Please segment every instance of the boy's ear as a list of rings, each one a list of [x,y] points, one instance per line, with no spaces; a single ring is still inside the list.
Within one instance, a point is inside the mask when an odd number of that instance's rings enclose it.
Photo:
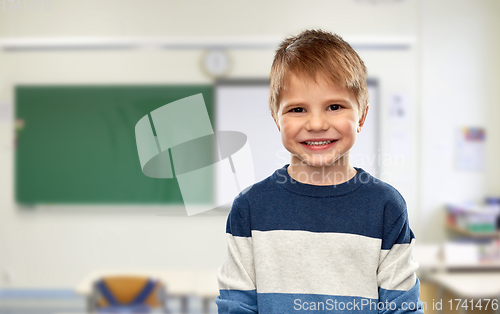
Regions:
[[[358,125],[357,130],[358,134],[360,132],[363,125],[364,125],[369,108],[369,104],[367,104],[361,116]]]

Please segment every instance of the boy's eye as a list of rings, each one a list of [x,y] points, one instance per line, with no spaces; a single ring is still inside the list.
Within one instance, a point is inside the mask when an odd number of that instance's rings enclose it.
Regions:
[[[304,112],[304,108],[296,107],[298,108],[294,108],[289,111],[291,112],[300,113]]]
[[[330,104],[329,109],[333,111],[338,110],[342,107],[339,105],[331,105]]]

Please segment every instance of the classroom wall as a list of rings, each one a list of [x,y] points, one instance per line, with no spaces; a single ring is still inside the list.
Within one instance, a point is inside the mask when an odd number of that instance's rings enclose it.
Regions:
[[[403,51],[360,51],[371,77],[379,77],[381,84],[381,120],[382,154],[395,152],[393,138],[403,133],[407,135],[409,153],[403,164],[389,164],[384,166],[387,181],[397,187],[407,200],[411,223],[419,238],[430,241],[442,235],[431,230],[441,227],[432,217],[438,214],[445,199],[484,192],[478,187],[471,190],[453,185],[456,179],[468,179],[475,186],[489,187],[489,194],[499,190],[500,180],[491,174],[458,175],[448,165],[451,155],[434,156],[435,150],[452,140],[449,128],[457,123],[454,117],[457,111],[461,123],[485,123],[492,140],[500,133],[492,118],[486,118],[485,110],[500,111],[492,104],[499,101],[499,95],[486,88],[491,81],[498,80],[498,63],[493,52],[481,55],[481,45],[498,50],[497,34],[492,9],[498,7],[494,0],[460,1],[461,6],[452,1],[410,0],[374,5],[367,1],[263,1],[105,1],[94,0],[52,1],[51,11],[0,13],[0,37],[141,36],[240,36],[267,35],[288,36],[306,28],[318,27],[339,33],[346,38],[365,38],[369,39],[402,37],[416,40],[411,49]],[[45,205],[32,209],[20,208],[13,203],[13,127],[11,121],[0,118],[0,263],[0,288],[72,288],[88,272],[101,268],[216,269],[226,256],[225,215],[184,216],[179,208],[174,209],[177,215],[169,215],[167,207],[106,206],[102,207]],[[179,51],[136,50],[138,51],[0,52],[0,107],[8,109],[13,100],[12,87],[16,84],[104,84],[197,83],[210,83],[198,66],[201,50]],[[251,51],[230,50],[235,65],[230,77],[267,77],[273,54],[272,49]],[[392,124],[388,116],[387,105],[392,93],[408,93],[411,118],[407,124]],[[454,27],[460,27],[461,12],[472,11],[471,23],[486,33],[479,39],[475,32],[465,32],[463,37],[455,36]],[[491,162],[500,156],[498,148],[488,142],[488,166],[498,171],[498,165]],[[445,103],[434,95],[440,91],[439,84],[443,84],[457,99]],[[453,36],[434,30],[441,27],[441,14],[448,18]],[[447,171],[446,188],[431,175],[444,167]],[[452,60],[466,63],[467,76],[457,71]],[[437,70],[444,64],[455,71],[443,73]],[[475,40],[479,46],[459,45],[466,40]],[[479,113],[470,114],[468,103],[473,103]],[[448,119],[436,119],[436,113],[449,113]],[[479,57],[492,63],[494,67],[484,66]],[[445,110],[458,102],[460,110]],[[481,76],[470,81],[468,75]]]
[[[465,1],[442,0],[438,1],[423,1],[422,46],[422,100],[420,128],[421,162],[421,227],[427,231],[420,235],[427,241],[437,242],[446,239],[445,231],[442,227],[444,222],[444,204],[448,202],[460,202],[470,200],[480,202],[486,196],[499,196],[500,192],[499,170],[498,160],[500,156],[498,116],[499,111],[500,95],[497,87],[500,80],[499,40],[500,34],[500,7],[498,1]],[[486,166],[484,172],[458,171],[455,166],[455,146],[457,129],[464,126],[481,127],[486,128]]]

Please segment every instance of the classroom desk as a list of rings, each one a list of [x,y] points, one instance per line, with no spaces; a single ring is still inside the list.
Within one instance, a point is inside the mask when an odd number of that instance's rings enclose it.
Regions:
[[[443,299],[444,291],[442,290],[446,289],[454,293],[460,298],[469,300],[490,299],[499,299],[500,295],[500,271],[489,271],[485,273],[471,272],[448,272],[436,273],[429,276],[429,280],[437,283],[440,288],[438,299]],[[461,313],[467,313],[464,308],[460,307]],[[443,308],[449,308],[449,304],[443,304]],[[453,302],[453,308],[456,308],[457,302]],[[500,307],[494,313],[500,313]]]
[[[203,307],[204,313],[208,313],[210,304],[219,294],[216,271],[161,271],[139,270],[98,270],[90,273],[81,281],[75,289],[76,294],[86,296],[90,307],[90,298],[94,282],[99,279],[105,276],[124,275],[132,275],[147,276],[159,280],[165,284],[168,296],[179,297],[181,300],[181,313],[188,313],[188,298],[190,295],[200,297],[203,302]]]
[[[419,272],[427,273],[440,272],[451,270],[469,270],[473,271],[477,270],[484,271],[500,271],[500,261],[484,261],[480,262],[476,261],[473,262],[469,261],[447,261],[444,256],[443,251],[443,244],[431,244],[429,245],[416,245],[413,250],[413,259],[419,263]]]
[[[448,263],[444,258],[441,251],[441,245],[423,245],[415,247],[413,254],[414,259],[420,264],[420,274],[429,281],[437,284],[439,288],[439,293],[438,300],[443,300],[444,290],[449,290],[463,300],[496,299],[500,299],[500,262],[477,262],[473,263],[467,262],[463,263],[457,262]],[[466,313],[465,309],[460,307],[461,312]],[[447,305],[449,309],[449,304],[443,304],[443,309]],[[500,307],[494,313],[500,313]],[[452,303],[454,308],[456,308],[456,303]]]
[[[449,290],[458,296],[464,298],[474,299],[489,298],[498,298],[500,295],[500,271],[489,272],[489,271],[485,273],[483,272],[480,273],[476,272],[451,272],[437,273],[430,276],[430,279],[445,288]]]

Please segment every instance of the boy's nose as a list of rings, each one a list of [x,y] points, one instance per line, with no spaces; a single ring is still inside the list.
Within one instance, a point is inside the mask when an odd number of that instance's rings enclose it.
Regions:
[[[328,129],[329,125],[327,120],[325,116],[321,114],[313,114],[312,116],[311,114],[306,124],[306,129],[310,131],[320,131]]]

